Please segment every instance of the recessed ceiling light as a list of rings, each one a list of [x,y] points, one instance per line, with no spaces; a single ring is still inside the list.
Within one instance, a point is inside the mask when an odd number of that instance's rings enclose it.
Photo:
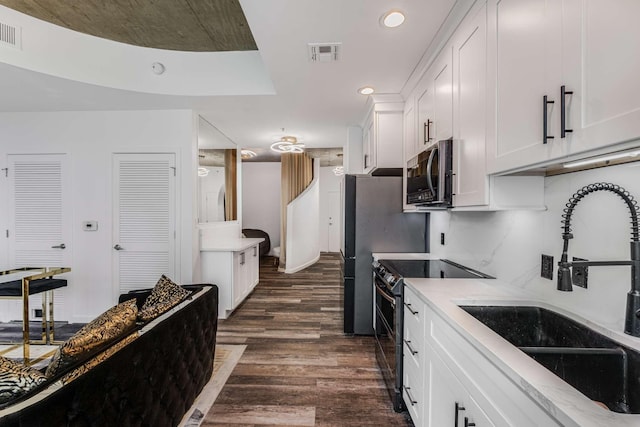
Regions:
[[[405,16],[404,13],[398,10],[394,9],[389,11],[382,16],[381,21],[384,26],[388,28],[394,28],[402,25],[405,20]]]
[[[369,95],[375,92],[374,88],[369,86],[365,86],[358,89],[358,93],[362,94],[363,95]]]

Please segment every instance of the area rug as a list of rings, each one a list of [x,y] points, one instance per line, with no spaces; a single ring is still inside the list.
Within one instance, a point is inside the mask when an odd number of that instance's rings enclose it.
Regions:
[[[212,377],[206,385],[192,406],[187,412],[179,425],[181,427],[200,427],[205,415],[213,405],[216,399],[242,355],[247,345],[222,345],[218,344],[215,351],[214,366]]]
[[[36,345],[32,344],[30,347],[30,356],[31,366],[37,369],[45,368],[48,365],[51,358],[59,346],[53,345]],[[23,350],[21,344],[11,344],[7,345],[0,345],[0,356],[2,356],[19,362],[23,362]]]

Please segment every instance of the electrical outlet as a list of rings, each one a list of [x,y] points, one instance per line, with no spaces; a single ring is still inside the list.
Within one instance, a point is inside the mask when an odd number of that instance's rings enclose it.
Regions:
[[[573,266],[571,270],[572,270],[572,279],[573,285],[582,287],[586,289],[587,288],[588,270],[588,266]],[[586,259],[578,258],[573,256],[572,261],[589,261]]]
[[[553,256],[546,255],[542,254],[541,267],[541,277],[546,279],[553,280]]]
[[[441,245],[445,245],[445,233],[440,233],[440,243]]]

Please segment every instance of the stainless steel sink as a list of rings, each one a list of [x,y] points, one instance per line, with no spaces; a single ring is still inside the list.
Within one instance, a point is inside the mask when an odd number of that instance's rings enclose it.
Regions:
[[[522,306],[459,306],[464,310],[532,358],[591,399],[603,403],[613,412],[640,414],[640,352],[620,344],[593,330],[560,314],[540,307]]]

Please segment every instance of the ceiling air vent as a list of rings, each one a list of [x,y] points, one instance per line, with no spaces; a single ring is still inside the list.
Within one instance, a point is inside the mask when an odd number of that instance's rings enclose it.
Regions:
[[[0,22],[0,46],[8,46],[20,49],[21,47],[21,27],[16,27]]]
[[[331,62],[339,60],[339,55],[341,43],[308,43],[309,55],[309,59],[313,62]]]

